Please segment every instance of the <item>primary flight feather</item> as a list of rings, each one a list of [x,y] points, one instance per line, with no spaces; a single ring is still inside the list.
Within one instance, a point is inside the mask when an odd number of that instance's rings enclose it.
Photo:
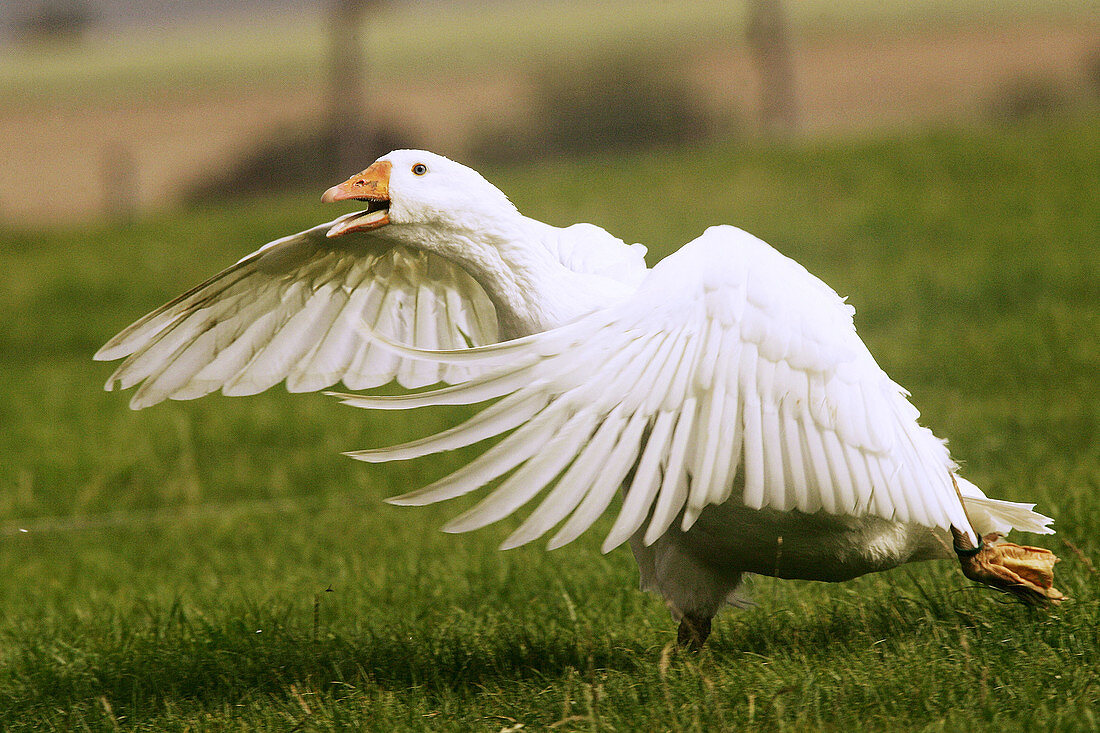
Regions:
[[[444,528],[455,533],[483,527],[541,499],[502,547],[514,547],[552,532],[551,549],[574,540],[623,495],[603,551],[629,541],[646,587],[659,591],[680,625],[679,640],[691,646],[704,642],[712,618],[747,573],[836,581],[914,561],[958,555],[968,576],[1033,600],[1057,600],[1048,551],[981,540],[1014,529],[1048,534],[1050,521],[1027,505],[990,499],[958,474],[944,443],[920,425],[905,392],[882,371],[855,332],[852,307],[800,265],[746,232],[718,225],[648,270],[643,245],[628,245],[592,224],[556,228],[524,216],[476,171],[424,150],[392,152],[323,196],[324,201],[364,200],[369,207],[268,245],[124,330],[97,352],[96,359],[126,358],[107,382],[107,388],[139,386],[130,403],[134,408],[221,391],[228,395],[255,394],[283,381],[291,391],[319,390],[341,382],[354,391],[395,381],[410,389],[446,382],[451,386],[401,396],[339,395],[346,404],[379,410],[499,400],[459,426],[407,444],[349,454],[363,461],[404,460],[508,435],[455,474],[391,501],[415,506],[450,499],[503,479],[483,500]]]

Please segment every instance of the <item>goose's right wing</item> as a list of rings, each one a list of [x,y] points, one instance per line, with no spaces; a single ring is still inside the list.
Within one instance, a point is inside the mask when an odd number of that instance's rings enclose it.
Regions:
[[[404,459],[463,446],[515,430],[463,469],[428,487],[394,499],[394,503],[418,505],[458,496],[505,475],[505,481],[479,504],[447,525],[447,531],[468,531],[500,519],[547,490],[540,504],[504,545],[509,547],[533,540],[563,521],[550,547],[571,542],[609,507],[623,482],[630,486],[604,548],[609,550],[646,525],[644,541],[651,544],[676,520],[686,531],[706,506],[732,501],[750,508],[880,517],[945,529],[955,526],[977,540],[952,479],[955,468],[942,441],[916,423],[917,412],[877,364],[854,331],[851,308],[820,280],[758,239],[731,227],[716,227],[657,265],[632,297],[561,328],[500,344],[458,352],[432,354],[390,345],[404,354],[451,363],[473,363],[496,370],[463,385],[400,398],[342,395],[347,404],[388,409],[501,399],[458,427],[412,443],[350,454],[366,461]],[[1018,505],[1031,526],[1043,531],[1050,520]]]
[[[496,342],[497,322],[494,308],[482,288],[463,270],[438,256],[397,246],[377,234],[363,233],[328,239],[325,234],[339,219],[271,243],[123,330],[96,353],[96,360],[126,359],[108,379],[106,390],[141,385],[129,403],[135,410],[167,399],[193,399],[218,389],[231,396],[259,393],[285,379],[289,391],[314,391],[342,382],[351,389],[363,389],[395,381],[406,387],[462,382],[471,372],[466,368],[402,358],[379,344],[370,344],[359,334],[363,325],[397,342],[428,349],[453,349]]]

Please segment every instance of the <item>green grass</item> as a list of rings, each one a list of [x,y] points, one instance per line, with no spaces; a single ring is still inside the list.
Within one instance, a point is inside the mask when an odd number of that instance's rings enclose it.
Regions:
[[[537,546],[502,554],[493,549],[515,523],[451,537],[436,530],[459,507],[413,509],[384,506],[380,498],[423,484],[467,459],[466,453],[390,466],[365,466],[340,457],[339,451],[388,443],[449,425],[458,413],[379,415],[343,408],[323,396],[271,393],[241,400],[217,396],[130,413],[125,396],[100,391],[111,367],[89,360],[96,347],[129,321],[268,239],[333,215],[312,193],[140,222],[128,228],[5,233],[0,243],[0,549],[0,728],[215,730],[363,728],[499,731],[519,723],[536,730],[710,730],[733,729],[1096,730],[1100,703],[1100,579],[1087,563],[1100,564],[1100,258],[1096,256],[1100,217],[1100,124],[1091,118],[1052,126],[767,149],[726,144],[619,159],[606,158],[487,172],[526,213],[554,222],[593,221],[661,256],[716,222],[735,223],[762,236],[852,298],[861,332],[884,368],[912,391],[926,423],[950,441],[970,477],[997,497],[1034,501],[1057,518],[1058,536],[1016,538],[1046,545],[1063,557],[1057,584],[1075,599],[1050,612],[1032,610],[973,586],[949,563],[925,564],[833,585],[759,579],[752,585],[757,607],[721,615],[708,648],[694,657],[669,650],[675,629],[657,599],[640,593],[628,550],[599,555],[599,530],[550,555]]]
[[[628,48],[678,61],[685,45],[741,43],[747,4],[715,0],[675,3],[658,0],[606,0],[597,4],[580,0],[528,1],[490,4],[451,3],[382,5],[367,17],[363,37],[369,79],[377,88],[424,79],[436,80],[450,69],[461,68],[467,74],[499,73],[500,68],[559,68],[563,62]],[[108,99],[126,100],[155,91],[177,95],[180,89],[221,89],[230,94],[246,78],[250,86],[324,83],[327,30],[320,14],[291,14],[247,19],[228,17],[210,23],[174,28],[137,29],[122,34],[93,37],[84,45],[68,48],[11,47],[0,50],[0,99],[23,105],[56,97],[77,104]],[[847,0],[802,0],[787,5],[799,38],[864,29],[908,33],[940,30],[964,24],[1062,20],[1089,21],[1095,13],[1089,0],[1047,0],[1040,6],[1029,0]]]

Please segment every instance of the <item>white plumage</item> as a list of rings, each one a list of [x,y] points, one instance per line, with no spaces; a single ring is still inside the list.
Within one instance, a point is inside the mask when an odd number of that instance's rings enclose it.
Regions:
[[[356,390],[394,381],[410,389],[446,381],[450,387],[394,397],[340,394],[345,404],[382,410],[499,400],[457,427],[411,443],[349,454],[364,461],[402,460],[458,448],[513,431],[458,472],[391,502],[416,506],[452,498],[504,478],[488,497],[444,527],[456,533],[486,526],[542,498],[502,547],[515,547],[552,532],[551,549],[573,541],[624,494],[604,552],[630,540],[646,586],[658,590],[698,642],[745,572],[834,581],[914,560],[951,556],[948,530],[954,526],[977,544],[982,534],[1014,528],[1048,534],[1050,520],[1023,504],[991,500],[959,476],[944,443],[920,425],[905,392],[882,371],[855,332],[851,307],[804,268],[741,229],[717,225],[647,271],[641,245],[627,245],[591,224],[559,229],[521,216],[500,192],[470,169],[424,151],[395,151],[326,195],[326,200],[365,199],[372,208],[275,242],[125,330],[100,350],[99,359],[126,358],[106,387],[141,385],[130,403],[137,409],[167,399],[190,399],[220,388],[228,395],[254,394],[284,380],[291,391],[321,390],[339,381]]]
[[[479,286],[463,270],[432,254],[386,243],[358,241],[337,250],[324,235],[331,225],[323,225],[273,243],[121,332],[96,353],[96,359],[127,358],[109,379],[108,390],[142,384],[130,402],[136,410],[167,399],[192,399],[221,388],[226,395],[253,395],[285,380],[289,391],[315,391],[342,381],[351,389],[364,389],[395,381],[408,388],[464,380],[467,370],[414,361],[402,362],[387,348],[370,344],[360,336],[361,324],[404,343],[430,348],[453,348],[496,341],[497,325],[493,307]]]

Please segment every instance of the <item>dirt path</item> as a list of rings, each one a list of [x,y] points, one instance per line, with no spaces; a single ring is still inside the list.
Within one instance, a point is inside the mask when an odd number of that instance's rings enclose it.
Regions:
[[[0,112],[0,220],[25,224],[45,221],[72,222],[107,211],[103,172],[106,158],[121,148],[128,150],[135,167],[135,203],[143,210],[173,205],[189,182],[229,160],[277,127],[307,124],[319,116],[322,89],[299,87],[288,89],[242,89],[193,97],[180,93],[122,105],[28,106]],[[914,127],[980,119],[999,85],[1025,75],[1051,79],[1085,96],[1084,64],[1100,47],[1100,24],[1032,24],[960,29],[935,35],[897,31],[807,42],[798,47],[797,68],[803,130],[808,134],[830,134],[887,127]],[[399,87],[381,85],[368,95],[374,113],[392,125],[407,128],[428,147],[460,156],[471,133],[485,120],[524,115],[526,80],[508,70],[474,78],[458,76]],[[757,82],[745,50],[733,47],[703,51],[687,61],[690,76],[717,108],[737,107],[752,117]]]

